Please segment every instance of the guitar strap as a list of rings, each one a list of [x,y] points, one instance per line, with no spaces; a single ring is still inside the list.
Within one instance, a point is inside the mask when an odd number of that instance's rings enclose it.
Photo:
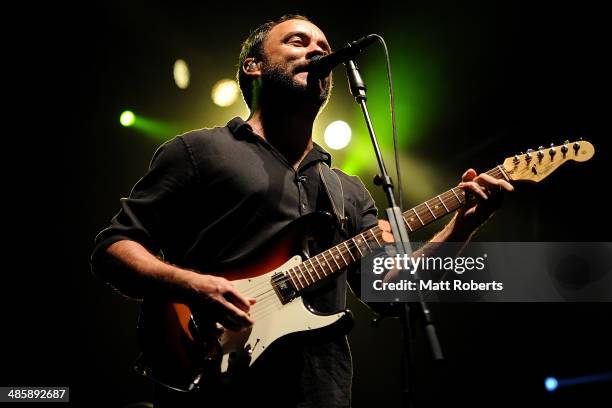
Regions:
[[[347,224],[347,217],[345,216],[344,205],[344,193],[340,178],[336,172],[329,168],[327,164],[321,161],[318,164],[318,169],[323,186],[332,208],[337,223],[343,234],[348,235]]]

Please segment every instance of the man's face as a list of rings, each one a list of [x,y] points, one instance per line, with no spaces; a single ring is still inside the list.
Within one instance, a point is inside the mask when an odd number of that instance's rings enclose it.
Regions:
[[[331,74],[326,78],[316,78],[304,70],[313,56],[329,54],[331,50],[326,38],[322,31],[312,23],[301,20],[288,20],[273,27],[269,32],[263,44],[264,58],[262,62],[262,84],[264,88],[269,87],[277,88],[283,92],[288,92],[295,96],[303,96],[322,106],[327,102],[331,87]]]

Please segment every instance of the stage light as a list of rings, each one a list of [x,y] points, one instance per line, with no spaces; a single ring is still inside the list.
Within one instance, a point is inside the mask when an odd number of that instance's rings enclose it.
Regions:
[[[338,120],[333,122],[329,124],[325,130],[324,135],[324,139],[327,146],[332,149],[337,150],[341,149],[347,146],[351,139],[351,128],[346,122]]]
[[[545,380],[545,387],[547,391],[552,392],[556,390],[558,386],[558,381],[556,378],[552,377],[547,377]]]
[[[174,79],[176,84],[178,88],[182,89],[186,89],[189,85],[190,81],[190,72],[187,64],[183,59],[178,59],[174,64],[173,73]]]
[[[217,82],[213,87],[211,96],[214,103],[219,106],[223,107],[227,107],[233,104],[238,98],[240,90],[236,81],[229,79],[224,79]]]
[[[122,113],[120,117],[120,123],[125,127],[129,127],[133,125],[135,121],[135,116],[132,111],[127,110]]]
[[[137,116],[131,111],[127,110],[120,115],[120,123],[125,127],[129,127],[131,131],[139,132],[165,141],[182,132],[181,127],[174,123],[161,120],[156,118],[147,117],[139,113]]]

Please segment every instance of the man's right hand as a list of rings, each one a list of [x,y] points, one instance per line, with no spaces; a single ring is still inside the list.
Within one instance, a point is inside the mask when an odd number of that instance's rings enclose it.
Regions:
[[[202,311],[206,316],[230,330],[238,330],[251,326],[254,322],[248,314],[250,307],[256,302],[255,298],[246,297],[240,294],[231,282],[224,278],[211,275],[207,275],[168,264],[157,258],[138,242],[126,239],[115,242],[107,248],[107,254],[113,259],[119,262],[123,267],[104,268],[98,272],[104,273],[104,278],[124,293],[133,295],[133,297],[144,298],[148,292],[159,294],[168,293],[174,301],[187,304],[191,308]]]
[[[246,297],[240,294],[231,282],[224,278],[220,277],[192,272],[188,277],[185,282],[188,292],[187,297],[191,299],[189,306],[201,308],[202,312],[210,316],[222,325],[229,330],[238,330],[249,327],[254,323],[253,319],[249,316],[250,307],[256,303],[256,299],[251,297]]]

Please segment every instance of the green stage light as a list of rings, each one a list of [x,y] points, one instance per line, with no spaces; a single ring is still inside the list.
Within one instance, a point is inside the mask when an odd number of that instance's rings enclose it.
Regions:
[[[395,37],[390,39],[390,55],[392,68],[397,122],[398,143],[400,148],[411,146],[415,143],[429,131],[435,119],[435,113],[443,102],[440,90],[444,83],[444,78],[440,78],[440,58],[436,49],[425,51],[413,44],[409,40]],[[390,116],[389,95],[385,60],[381,55],[370,59],[362,65],[363,76],[368,86],[368,107],[382,148],[390,148],[392,144],[392,130]],[[361,110],[355,110],[355,120],[363,121]],[[364,125],[363,130],[367,131]]]
[[[156,139],[167,140],[180,133],[180,128],[175,124],[162,121],[146,117],[140,114],[136,115],[131,111],[127,110],[120,115],[120,122],[123,126],[156,138]]]
[[[125,127],[129,127],[133,125],[135,121],[135,116],[132,111],[126,110],[121,114],[120,119],[120,123]]]

